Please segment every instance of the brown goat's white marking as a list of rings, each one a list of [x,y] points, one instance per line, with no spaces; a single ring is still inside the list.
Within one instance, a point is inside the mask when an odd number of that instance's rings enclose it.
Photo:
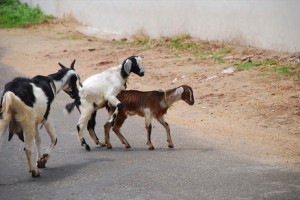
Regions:
[[[146,126],[149,126],[150,125],[152,120],[151,116],[151,112],[150,108],[145,108],[144,111],[145,118],[145,122]]]
[[[189,87],[188,90],[190,94],[189,97],[190,95],[190,101],[194,100],[193,99],[193,93],[191,89]]]
[[[182,94],[184,90],[182,87],[180,87],[175,90],[175,95],[177,96]],[[189,90],[189,89],[188,88],[188,90]]]

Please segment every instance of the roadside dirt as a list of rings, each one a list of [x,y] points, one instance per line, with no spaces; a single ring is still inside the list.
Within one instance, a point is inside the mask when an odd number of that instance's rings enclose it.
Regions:
[[[290,164],[300,167],[300,86],[289,78],[271,73],[261,72],[259,68],[254,68],[250,70],[235,70],[232,74],[221,73],[225,67],[234,67],[233,62],[237,59],[241,59],[249,55],[254,55],[252,59],[269,58],[271,57],[283,62],[294,55],[245,47],[234,46],[235,52],[223,58],[226,62],[218,65],[211,59],[203,59],[191,56],[188,51],[177,53],[162,45],[155,45],[151,47],[136,45],[116,40],[96,38],[82,35],[77,30],[77,23],[61,21],[56,21],[47,24],[21,29],[0,30],[0,47],[5,48],[5,54],[2,58],[3,63],[13,67],[18,71],[30,77],[39,74],[46,75],[52,73],[60,67],[56,63],[60,62],[67,66],[76,58],[75,67],[83,80],[93,74],[101,72],[109,67],[119,64],[127,57],[133,55],[141,55],[143,59],[146,73],[143,78],[133,75],[129,78],[128,89],[148,90],[169,89],[185,84],[189,85],[194,89],[195,104],[191,107],[183,102],[178,102],[168,111],[167,120],[190,129],[192,134],[196,134],[226,150],[264,162],[269,162]],[[228,47],[226,44],[215,42],[211,44],[211,48]]]

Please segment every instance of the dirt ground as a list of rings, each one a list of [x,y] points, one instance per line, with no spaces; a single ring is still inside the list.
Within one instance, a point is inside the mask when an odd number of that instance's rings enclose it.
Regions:
[[[47,24],[21,29],[0,30],[0,46],[6,50],[2,59],[3,63],[13,67],[18,71],[30,77],[39,74],[46,75],[52,73],[59,68],[57,63],[61,62],[67,66],[76,58],[75,67],[83,80],[93,74],[101,72],[109,67],[119,64],[127,57],[134,55],[140,55],[143,59],[145,70],[145,76],[141,78],[135,75],[130,75],[128,89],[148,90],[169,89],[185,84],[189,85],[194,89],[195,105],[190,106],[181,101],[177,102],[167,113],[167,121],[175,123],[179,126],[186,127],[191,130],[191,134],[196,134],[229,152],[234,152],[261,162],[289,164],[300,168],[300,86],[290,78],[270,73],[262,73],[259,69],[243,70],[236,70],[232,73],[221,73],[225,67],[233,67],[234,60],[241,59],[250,55],[255,59],[272,57],[282,61],[293,56],[286,53],[274,52],[246,47],[234,46],[236,50],[234,54],[230,54],[223,58],[226,62],[218,65],[211,59],[203,59],[191,56],[188,52],[175,52],[162,45],[155,45],[151,47],[131,44],[117,40],[96,38],[78,33],[75,22],[57,21]],[[214,43],[211,48],[226,47],[226,44]]]

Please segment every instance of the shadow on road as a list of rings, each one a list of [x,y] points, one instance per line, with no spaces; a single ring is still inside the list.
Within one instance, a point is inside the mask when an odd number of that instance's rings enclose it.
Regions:
[[[106,162],[111,162],[115,161],[113,159],[103,158],[91,159],[87,159],[85,158],[83,162],[78,163],[64,164],[57,166],[40,169],[41,175],[41,177],[37,178],[32,178],[28,172],[28,174],[24,173],[26,177],[15,179],[11,179],[5,183],[1,182],[0,183],[0,187],[3,186],[16,185],[14,184],[33,183],[37,182],[42,183],[48,183],[60,181],[72,176],[76,174],[84,168],[92,164]]]

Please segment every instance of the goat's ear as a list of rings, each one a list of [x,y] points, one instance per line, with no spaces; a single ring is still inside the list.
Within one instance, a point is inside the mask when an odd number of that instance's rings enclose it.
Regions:
[[[67,68],[63,65],[64,64],[58,63],[62,69],[63,69]]]
[[[76,60],[74,59],[72,63],[70,68],[73,70],[75,70],[74,67]]]
[[[132,61],[128,59],[127,59],[124,64],[124,68],[125,72],[129,75],[131,71],[132,63]]]

